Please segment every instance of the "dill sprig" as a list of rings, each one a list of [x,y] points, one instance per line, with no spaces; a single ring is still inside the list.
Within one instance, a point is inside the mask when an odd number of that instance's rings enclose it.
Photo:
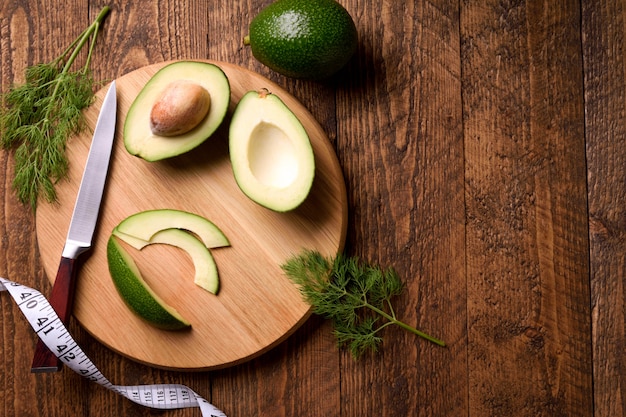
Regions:
[[[397,325],[406,330],[441,346],[445,346],[444,342],[428,335],[397,319],[391,300],[403,292],[404,286],[394,268],[384,269],[361,262],[355,257],[348,257],[342,254],[337,255],[334,259],[325,257],[316,251],[305,250],[300,254],[288,259],[281,267],[288,277],[298,286],[303,299],[313,307],[313,312],[333,322],[335,336],[340,347],[347,346],[353,357],[357,358],[368,349],[376,351],[382,342],[381,330],[390,325]]]
[[[56,200],[55,183],[66,175],[69,165],[65,152],[68,138],[80,132],[85,126],[82,110],[91,104],[94,98],[94,80],[89,69],[93,50],[101,24],[110,9],[107,5],[101,11],[93,23],[76,38],[59,57],[48,63],[37,64],[26,68],[24,84],[12,86],[6,93],[2,94],[0,102],[0,145],[6,149],[14,149],[15,173],[13,184],[19,200],[23,203],[29,203],[34,211],[40,194],[50,203]],[[73,72],[71,68],[79,53],[89,41],[90,45],[84,66]]]

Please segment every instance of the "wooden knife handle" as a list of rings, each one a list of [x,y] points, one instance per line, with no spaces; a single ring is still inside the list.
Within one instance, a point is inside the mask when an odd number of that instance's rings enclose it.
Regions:
[[[49,301],[52,306],[64,324],[68,324],[72,311],[75,287],[76,263],[75,259],[62,257],[59,266]],[[37,373],[48,372],[55,372],[60,370],[62,366],[60,359],[48,349],[46,345],[40,340],[38,340],[31,369],[31,372]]]

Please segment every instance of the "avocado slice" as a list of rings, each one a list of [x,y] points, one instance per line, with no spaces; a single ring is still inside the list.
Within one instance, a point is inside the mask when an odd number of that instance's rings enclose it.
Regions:
[[[227,77],[220,67],[211,63],[195,61],[178,61],[167,65],[154,74],[138,94],[128,111],[125,121],[123,133],[125,147],[129,153],[149,161],[156,161],[176,156],[194,149],[211,136],[224,120],[230,101],[230,85]],[[171,100],[171,96],[166,93],[173,89],[172,84],[191,83],[198,89],[187,88],[183,91],[203,91],[208,93],[208,104],[202,99],[204,106],[199,106],[204,113],[200,119],[184,114],[181,120],[193,119],[193,127],[179,130],[173,130],[169,133],[180,131],[185,132],[178,134],[160,134],[153,131],[154,124],[151,116],[155,108],[165,100]],[[179,105],[190,101],[183,96],[177,101]]]
[[[194,283],[198,286],[213,294],[217,294],[219,287],[219,283],[217,266],[211,253],[202,243],[192,235],[180,229],[166,229],[156,233],[151,238],[149,244],[165,244],[177,247],[188,253],[191,258],[195,268]]]
[[[188,328],[192,325],[172,306],[168,304],[147,284],[133,259],[120,243],[112,234],[107,243],[107,258],[110,274],[116,288],[122,299],[131,311],[156,327],[167,330],[178,330]]]
[[[155,209],[140,212],[127,217],[114,228],[112,234],[139,251],[149,244],[167,244],[181,248],[191,256],[195,269],[194,283],[212,293],[217,293],[219,286],[217,267],[209,249],[231,245],[228,240],[216,225],[204,217],[189,212],[172,209]]]
[[[211,221],[199,215],[185,211],[173,209],[153,209],[139,212],[129,216],[120,222],[112,232],[116,235],[138,250],[150,243],[151,240],[155,234],[163,230],[170,229],[182,229],[193,233],[196,237],[202,241],[207,248],[215,248],[229,246],[230,242],[219,228]]]
[[[315,173],[315,163],[313,150],[307,132],[297,117],[284,103],[279,97],[265,89],[258,91],[249,91],[242,98],[234,111],[229,130],[229,151],[234,177],[240,189],[252,200],[265,207],[278,212],[285,212],[295,209],[305,200],[311,189]]]

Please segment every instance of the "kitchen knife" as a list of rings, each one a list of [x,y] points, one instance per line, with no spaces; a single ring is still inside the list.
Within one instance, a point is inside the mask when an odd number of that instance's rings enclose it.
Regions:
[[[63,250],[58,270],[49,301],[52,306],[66,326],[68,322],[72,311],[77,268],[76,260],[91,247],[107,175],[115,131],[117,107],[116,86],[113,80],[104,99],[98,118],[75,204],[66,241]],[[30,372],[52,372],[59,371],[62,366],[61,360],[53,353],[39,339]],[[64,344],[60,340],[59,353],[63,350]]]

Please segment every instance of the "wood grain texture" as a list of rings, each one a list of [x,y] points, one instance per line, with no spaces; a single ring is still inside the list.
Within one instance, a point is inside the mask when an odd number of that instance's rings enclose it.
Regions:
[[[257,74],[231,64],[212,61],[224,71],[229,81],[231,93],[229,112],[221,128],[199,147],[182,156],[154,163],[146,162],[125,151],[123,134],[125,115],[142,87],[165,63],[157,64],[136,70],[117,79],[119,119],[107,183],[92,249],[80,272],[74,315],[91,334],[110,348],[142,363],[179,370],[209,370],[241,363],[270,349],[290,335],[309,315],[309,306],[303,302],[298,290],[282,273],[279,265],[305,248],[319,251],[326,256],[331,256],[344,249],[347,215],[346,192],[342,173],[333,149],[320,126],[304,107],[282,88]],[[305,202],[289,213],[277,213],[256,204],[242,193],[234,179],[228,156],[228,121],[241,97],[247,92],[265,88],[282,100],[298,117],[308,134],[315,154],[315,177],[313,187]],[[230,241],[230,247],[211,250],[219,271],[220,289],[216,297],[193,284],[193,264],[179,252],[166,245],[151,245],[138,252],[130,252],[150,287],[192,324],[191,331],[170,332],[157,329],[135,316],[125,305],[108,276],[107,241],[113,228],[127,217],[142,211],[161,208],[184,210],[203,216],[217,225]],[[68,143],[67,152],[72,164],[66,181],[57,185],[58,204],[40,204],[37,211],[37,232],[40,253],[48,276],[53,276],[63,247],[91,141],[91,134],[88,130]],[[94,128],[100,106],[94,105],[85,113],[89,127]]]
[[[464,110],[467,226],[468,342],[471,411],[479,415],[590,415],[593,411],[591,371],[589,280],[585,172],[585,151],[581,80],[579,27],[571,23],[579,20],[579,7],[552,7],[548,4],[522,3],[508,4],[494,2],[467,2],[461,10],[462,22],[464,86]]]
[[[626,6],[623,2],[604,1],[600,2],[585,2],[582,9],[582,23],[584,42],[583,54],[585,62],[586,143],[587,143],[590,255],[592,307],[595,407],[595,415],[605,417],[626,414],[626,365],[623,353],[626,342],[626,318],[624,314],[626,267],[626,185],[625,177],[626,162],[626,58],[624,54],[626,30]]]
[[[357,362],[336,349],[330,324],[314,315],[288,339],[265,354],[241,365],[210,372],[171,372],[141,365],[110,351],[73,322],[70,331],[109,379],[122,384],[173,382],[188,384],[231,416],[499,416],[619,416],[625,414],[624,315],[625,215],[626,200],[624,126],[626,0],[548,2],[495,0],[407,1],[339,0],[353,16],[359,32],[359,50],[344,72],[324,83],[288,79],[259,64],[241,41],[252,18],[272,0],[160,0],[156,2],[114,0],[95,52],[94,75],[104,83],[149,64],[175,59],[212,59],[240,65],[275,81],[303,104],[319,122],[337,151],[348,189],[349,217],[346,252],[397,268],[409,290],[396,301],[399,316],[448,342],[448,348],[439,349],[396,329],[385,329],[382,351]],[[0,294],[1,325],[0,415],[50,415],[131,416],[155,414],[68,373],[31,376],[29,369],[36,338],[11,300]],[[24,66],[51,58],[89,23],[102,5],[92,1],[8,0],[0,2],[0,89],[21,78]],[[10,152],[1,151],[0,274],[46,291],[50,288],[37,247],[34,216],[17,203],[10,185],[14,167]],[[168,416],[199,416],[198,409],[167,411]]]
[[[454,2],[441,2],[439,6],[418,2],[379,2],[366,13],[358,2],[345,2],[356,17],[361,46],[350,75],[338,89],[337,111],[339,120],[338,149],[351,194],[350,248],[361,257],[396,269],[407,286],[406,294],[396,300],[401,318],[427,332],[443,339],[450,345],[443,350],[396,329],[385,329],[385,341],[379,354],[356,363],[347,355],[343,360],[345,396],[353,399],[345,403],[344,415],[355,416],[375,415],[383,409],[386,416],[457,416],[467,409],[467,391],[463,382],[467,372],[465,357],[454,353],[465,343],[465,309],[464,262],[463,158],[458,5]],[[448,397],[445,403],[435,399]],[[363,398],[362,392],[371,393]]]

